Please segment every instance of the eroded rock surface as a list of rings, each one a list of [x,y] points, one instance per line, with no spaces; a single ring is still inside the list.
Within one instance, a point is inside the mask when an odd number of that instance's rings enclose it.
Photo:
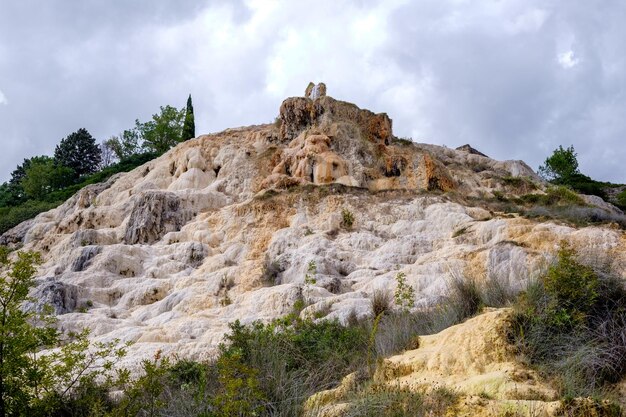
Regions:
[[[160,157],[128,173],[116,175],[103,184],[86,187],[56,209],[46,212],[4,234],[0,242],[41,252],[45,261],[39,271],[35,296],[53,306],[64,330],[91,329],[93,337],[102,340],[120,339],[135,342],[130,349],[129,361],[152,357],[157,349],[199,359],[213,354],[230,321],[270,320],[290,312],[295,301],[304,296],[312,304],[303,314],[321,310],[343,322],[353,313],[362,318],[371,315],[371,295],[378,290],[394,292],[397,274],[402,271],[416,291],[416,308],[432,305],[445,295],[452,277],[462,276],[479,280],[495,278],[515,289],[523,289],[529,279],[541,273],[563,239],[623,278],[626,273],[626,240],[621,230],[609,227],[574,227],[481,209],[480,201],[498,194],[514,197],[544,186],[534,172],[522,161],[496,161],[479,154],[395,139],[390,117],[321,95],[286,99],[280,107],[281,126],[272,124],[232,129],[186,141]],[[315,263],[315,280],[304,283],[310,262]]]

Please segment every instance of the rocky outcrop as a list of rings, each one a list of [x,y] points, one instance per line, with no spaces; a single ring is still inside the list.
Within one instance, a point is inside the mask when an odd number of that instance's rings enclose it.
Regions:
[[[26,306],[32,308],[40,312],[47,306],[51,307],[55,314],[59,315],[73,312],[78,308],[79,289],[75,286],[64,283],[53,278],[47,278],[39,282],[33,296],[34,302]]]
[[[489,157],[468,144],[466,144],[456,148],[456,150],[461,151],[463,151],[471,154],[478,155],[485,157]]]
[[[546,187],[528,166],[520,161],[496,161],[480,155],[432,145],[411,143],[394,138],[390,118],[323,95],[285,99],[281,106],[281,123],[232,129],[186,141],[155,160],[101,184],[85,188],[56,209],[43,213],[3,235],[0,239],[16,247],[41,252],[45,262],[39,270],[36,297],[53,305],[63,329],[77,330],[88,326],[94,339],[133,341],[128,360],[152,357],[156,350],[200,359],[213,353],[231,321],[269,320],[290,312],[295,301],[304,295],[311,304],[306,311],[323,311],[329,318],[370,317],[374,292],[394,292],[397,273],[404,273],[416,292],[416,308],[431,305],[445,295],[451,276],[468,276],[480,281],[492,277],[517,290],[540,273],[563,239],[619,276],[626,274],[626,240],[622,231],[614,227],[575,227],[555,222],[542,222],[480,206],[493,195],[515,198],[532,190],[539,193]],[[311,261],[316,265],[314,280],[304,281]]]
[[[124,239],[125,244],[150,244],[156,242],[168,232],[172,232],[179,231],[184,224],[192,217],[191,213],[181,207],[180,197],[172,193],[165,193],[158,191],[147,191],[141,195],[130,214]]]
[[[82,249],[81,253],[72,263],[71,267],[71,271],[75,272],[79,272],[83,271],[89,267],[94,257],[101,253],[102,248],[98,246],[87,246]]]
[[[454,416],[528,415],[531,411],[537,416],[554,416],[560,405],[556,391],[545,384],[536,372],[517,362],[504,333],[508,311],[504,309],[488,311],[459,325],[453,326],[435,335],[419,336],[419,348],[385,359],[379,364],[373,377],[373,383],[393,389],[402,388],[424,393],[437,388],[446,388],[462,396],[454,408]],[[350,398],[355,398],[354,376],[347,376],[339,387],[316,394],[307,401],[307,416],[341,417],[350,409]]]
[[[281,105],[279,115],[281,123],[280,133],[283,141],[289,141],[293,139],[306,129],[310,127],[329,128],[331,124],[343,122],[356,125],[359,129],[362,137],[376,144],[388,145],[392,137],[392,121],[385,113],[375,114],[370,111],[360,109],[354,104],[336,100],[331,97],[324,95],[313,100],[305,97],[295,97],[286,99]]]
[[[416,148],[408,148],[394,143],[391,120],[385,113],[377,114],[359,108],[353,104],[339,101],[327,96],[322,96],[315,99],[297,97],[285,100],[281,106],[280,113],[281,124],[280,137],[289,142],[283,150],[274,154],[272,173],[261,184],[261,188],[288,188],[295,185],[336,183],[365,188],[375,191],[401,189],[450,191],[456,187],[456,182],[447,172],[446,168],[435,160],[429,152],[422,152]]]
[[[318,98],[326,96],[326,85],[323,83],[315,84],[311,82],[310,82],[307,87],[305,91],[305,98],[309,98],[310,99],[315,100]]]

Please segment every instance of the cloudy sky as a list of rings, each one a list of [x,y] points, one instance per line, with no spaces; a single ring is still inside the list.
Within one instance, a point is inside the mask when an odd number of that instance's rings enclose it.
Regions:
[[[597,179],[626,183],[626,2],[622,0],[373,0],[300,2],[296,1],[126,0],[0,0],[0,180],[6,180],[11,170],[25,157],[52,153],[59,140],[83,126],[101,141],[133,125],[136,118],[145,121],[165,103],[182,108],[189,93],[194,97],[197,134],[215,132],[225,128],[273,121],[283,98],[302,94],[309,81],[326,82],[329,95],[378,112],[387,112],[393,120],[395,135],[452,147],[468,143],[496,159],[523,159],[535,169],[558,145],[575,145],[582,171]]]

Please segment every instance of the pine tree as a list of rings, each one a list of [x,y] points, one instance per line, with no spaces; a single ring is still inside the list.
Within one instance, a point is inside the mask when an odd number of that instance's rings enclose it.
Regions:
[[[191,94],[190,94],[187,101],[186,109],[186,113],[184,123],[182,136],[182,140],[185,141],[191,139],[195,137],[195,123],[193,106],[192,101]]]
[[[101,151],[95,140],[86,129],[82,128],[63,139],[56,147],[54,155],[55,161],[60,164],[69,168],[73,169],[78,177],[83,175],[92,173],[97,171],[101,160]]]

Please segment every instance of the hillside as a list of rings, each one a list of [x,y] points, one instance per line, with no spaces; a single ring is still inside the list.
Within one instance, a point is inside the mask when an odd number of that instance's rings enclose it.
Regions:
[[[544,271],[562,241],[567,241],[583,261],[601,265],[626,280],[626,219],[619,210],[596,197],[580,196],[565,189],[548,187],[523,161],[495,161],[467,146],[459,150],[398,139],[393,135],[391,119],[317,92],[312,97],[292,97],[282,102],[277,123],[231,129],[192,139],[128,173],[117,174],[104,183],[87,186],[56,209],[41,214],[2,235],[0,244],[41,252],[45,263],[39,268],[35,294],[38,305],[51,304],[64,330],[91,329],[93,339],[132,341],[127,360],[131,363],[153,356],[156,351],[196,359],[211,358],[232,321],[268,320],[286,315],[300,299],[308,305],[301,314],[347,322],[352,316],[361,319],[372,316],[372,297],[378,290],[393,294],[399,272],[415,290],[415,309],[435,306],[448,292],[453,280],[495,281],[517,292]],[[496,366],[499,379],[504,371]]]

